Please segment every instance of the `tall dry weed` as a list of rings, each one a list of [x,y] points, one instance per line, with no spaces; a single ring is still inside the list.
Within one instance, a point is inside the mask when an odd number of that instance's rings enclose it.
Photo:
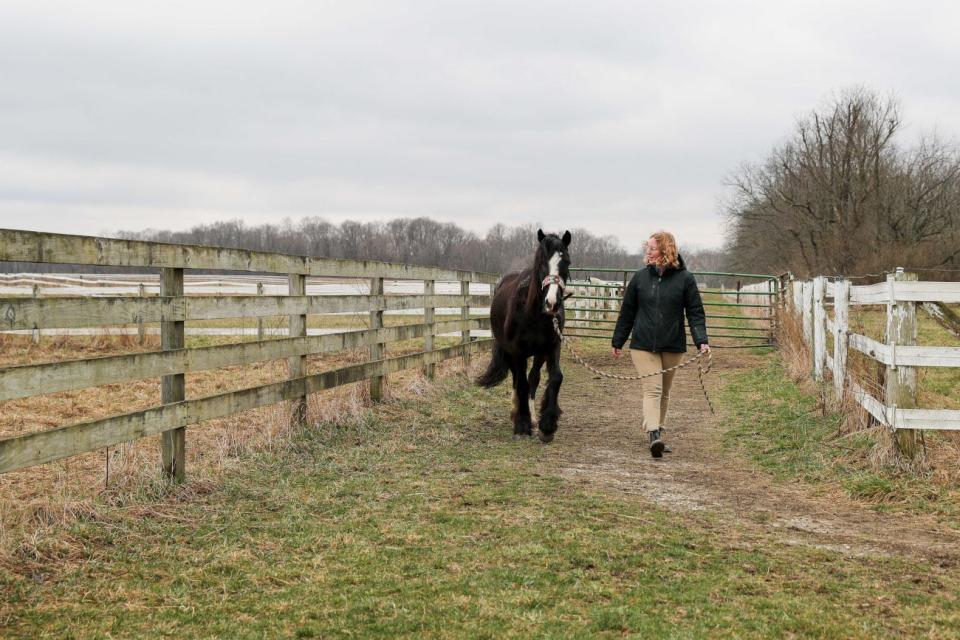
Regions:
[[[808,384],[812,367],[812,355],[809,348],[803,338],[802,324],[799,318],[793,314],[788,312],[783,314],[778,329],[777,338],[780,351],[786,370],[791,380],[798,384]]]

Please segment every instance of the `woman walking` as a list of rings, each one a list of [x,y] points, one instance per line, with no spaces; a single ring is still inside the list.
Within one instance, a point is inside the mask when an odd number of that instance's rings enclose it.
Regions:
[[[619,357],[623,346],[631,332],[630,353],[638,375],[645,375],[675,366],[682,361],[686,346],[684,314],[689,325],[693,342],[701,352],[709,352],[704,308],[695,278],[686,268],[677,248],[674,236],[666,231],[657,231],[647,240],[645,254],[645,266],[635,273],[625,291],[612,341],[613,357]],[[665,451],[670,452],[663,439],[664,423],[667,412],[670,392],[675,370],[641,379],[642,389],[643,427],[649,435],[649,448],[653,458],[660,458]]]

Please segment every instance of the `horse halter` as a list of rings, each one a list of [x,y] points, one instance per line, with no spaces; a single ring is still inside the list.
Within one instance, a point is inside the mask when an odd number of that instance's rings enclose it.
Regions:
[[[554,284],[558,286],[560,290],[564,290],[566,285],[562,278],[558,275],[547,275],[543,280],[541,284],[541,289],[548,287],[550,285]]]

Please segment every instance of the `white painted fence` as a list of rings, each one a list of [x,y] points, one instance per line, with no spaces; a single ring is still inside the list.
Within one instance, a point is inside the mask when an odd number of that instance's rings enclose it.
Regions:
[[[813,353],[813,378],[822,381],[827,370],[832,371],[835,392],[839,398],[847,388],[856,400],[881,424],[895,430],[960,430],[960,411],[917,407],[916,367],[960,367],[960,346],[916,346],[916,303],[960,303],[960,282],[918,282],[915,275],[899,269],[884,282],[863,286],[852,286],[850,282],[842,279],[831,282],[822,276],[809,281],[792,281],[793,308],[801,316],[804,338]],[[884,398],[875,398],[849,375],[847,365],[849,348],[857,351],[886,366]],[[882,342],[849,331],[849,305],[887,305],[886,340]],[[827,300],[832,300],[834,320],[827,318]],[[827,351],[828,334],[833,336],[832,354]]]
[[[741,286],[737,289],[725,291],[724,295],[728,300],[732,297],[739,303],[746,305],[764,305],[755,307],[745,306],[739,310],[743,314],[756,317],[769,318],[774,314],[776,306],[771,303],[771,297],[778,294],[778,282],[774,280],[763,280],[750,284]]]

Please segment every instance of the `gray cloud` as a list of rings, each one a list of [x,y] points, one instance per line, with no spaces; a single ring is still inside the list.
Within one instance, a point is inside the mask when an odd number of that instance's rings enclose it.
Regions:
[[[453,2],[97,3],[80,11],[75,3],[5,2],[0,15],[0,225],[92,234],[116,228],[180,227],[236,216],[254,223],[307,214],[338,220],[428,215],[482,232],[495,222],[582,226],[622,236],[628,249],[653,228],[673,228],[683,240],[708,246],[720,244],[722,220],[716,213],[724,175],[746,160],[756,160],[786,133],[795,117],[818,105],[828,91],[855,83],[900,93],[912,134],[934,127],[951,137],[960,127],[960,87],[949,72],[960,59],[951,26],[958,24],[958,9],[934,2],[903,3],[715,3],[704,0],[677,5],[628,2]]]

